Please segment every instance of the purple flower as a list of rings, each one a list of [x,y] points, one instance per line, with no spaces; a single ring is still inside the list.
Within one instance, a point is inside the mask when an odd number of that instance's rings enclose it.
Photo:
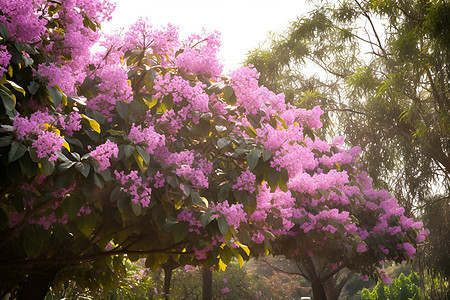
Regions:
[[[95,150],[91,151],[90,155],[95,159],[96,159],[100,166],[99,166],[98,170],[101,171],[105,170],[111,165],[110,162],[110,158],[114,155],[117,159],[119,150],[116,143],[114,143],[109,140],[107,140],[104,144],[97,146]]]
[[[31,145],[37,150],[37,154],[38,158],[43,158],[50,154],[49,161],[57,161],[57,151],[61,151],[60,150],[64,142],[63,138],[54,132],[50,132],[46,131],[39,135],[37,140]]]

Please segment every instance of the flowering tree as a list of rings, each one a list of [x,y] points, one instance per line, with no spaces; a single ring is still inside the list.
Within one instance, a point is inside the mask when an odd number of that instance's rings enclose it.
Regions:
[[[15,293],[20,298],[43,297],[54,279],[75,278],[82,287],[93,288],[99,283],[105,288],[124,272],[123,255],[133,260],[145,256],[147,267],[156,268],[170,259],[178,264],[194,264],[223,270],[234,255],[241,264],[245,258],[271,253],[285,255],[299,260],[314,256],[332,263],[337,271],[346,267],[371,276],[382,275],[381,262],[386,259],[401,261],[413,257],[416,243],[424,240],[426,233],[421,224],[405,216],[404,211],[386,191],[375,191],[357,159],[359,148],[345,150],[343,137],[336,137],[330,144],[314,135],[314,130],[321,127],[319,106],[309,111],[285,104],[284,97],[259,86],[257,70],[249,66],[222,76],[222,67],[216,55],[220,45],[219,33],[205,31],[180,41],[177,26],[155,29],[144,19],[140,19],[122,36],[108,36],[99,31],[101,22],[110,18],[113,6],[109,1],[73,0],[61,1],[39,0],[0,0],[0,94],[2,102],[0,113],[1,200],[0,205],[0,278],[2,294]],[[313,286],[315,298],[324,297],[320,286]]]

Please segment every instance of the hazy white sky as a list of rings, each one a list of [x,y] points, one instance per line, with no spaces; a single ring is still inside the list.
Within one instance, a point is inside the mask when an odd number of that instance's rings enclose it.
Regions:
[[[219,30],[222,34],[222,46],[219,56],[225,66],[226,70],[234,69],[244,60],[248,51],[253,49],[266,39],[270,31],[274,32],[284,30],[288,25],[292,21],[309,10],[309,4],[304,0],[225,0],[219,1],[213,0],[114,0],[118,3],[111,23],[102,25],[103,30],[109,32],[118,27],[127,27],[141,17],[148,17],[153,26],[163,26],[169,23],[180,27],[180,36],[184,37],[192,33],[200,33],[203,28],[210,30]]]

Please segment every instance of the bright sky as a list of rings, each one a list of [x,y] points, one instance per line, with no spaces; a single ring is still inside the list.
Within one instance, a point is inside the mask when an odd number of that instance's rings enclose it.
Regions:
[[[247,52],[255,48],[261,43],[266,40],[270,31],[275,32],[285,30],[290,22],[308,11],[309,5],[305,0],[227,0],[223,1],[211,0],[115,0],[117,5],[112,22],[101,27],[107,32],[112,32],[114,28],[127,27],[133,23],[140,17],[147,17],[154,26],[164,26],[170,23],[179,27],[182,38],[192,33],[201,33],[202,29],[211,30],[219,30],[222,34],[222,46],[219,56],[225,66],[225,70],[235,69],[245,59]]]

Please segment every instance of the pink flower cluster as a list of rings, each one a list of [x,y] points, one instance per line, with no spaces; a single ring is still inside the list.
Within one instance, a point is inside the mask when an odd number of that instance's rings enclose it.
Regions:
[[[109,140],[108,139],[105,143],[100,145],[96,147],[96,149],[90,152],[91,157],[93,157],[99,163],[99,167],[98,170],[101,171],[106,170],[107,168],[111,166],[110,159],[113,156],[117,158],[118,157],[119,149],[117,145]]]
[[[136,126],[133,123],[128,136],[130,140],[136,144],[144,143],[146,150],[149,154],[153,154],[156,148],[165,145],[165,138],[163,135],[156,133],[152,126],[142,129],[140,125]]]
[[[7,70],[8,65],[9,67],[10,60],[12,56],[11,55],[7,50],[6,46],[2,45],[0,45],[0,79]]]
[[[95,76],[102,80],[98,85],[99,93],[94,97],[88,101],[88,107],[96,110],[104,114],[107,118],[109,122],[112,121],[112,116],[117,102],[120,101],[131,102],[131,97],[132,93],[131,86],[129,85],[126,71],[123,67],[115,65],[106,65],[95,71]]]
[[[164,60],[165,53],[171,56],[174,54],[173,49],[179,46],[178,27],[169,24],[160,30],[154,29],[147,18],[141,18],[136,22],[135,22],[125,34],[124,43],[127,50],[135,49],[136,48],[146,50],[151,49],[153,53],[157,54]]]
[[[161,118],[157,122],[166,126],[171,134],[176,134],[178,130],[184,127],[186,123],[191,120],[195,123],[198,123],[198,113],[204,113],[209,111],[208,105],[209,101],[208,95],[204,92],[203,88],[205,87],[201,82],[197,82],[192,87],[190,81],[186,80],[179,76],[173,75],[166,73],[165,77],[160,76],[156,77],[154,89],[157,91],[156,98],[161,98],[170,95],[176,107],[166,110]]]
[[[49,161],[56,161],[58,157],[57,152],[61,150],[64,140],[61,136],[58,135],[54,132],[45,131],[38,135],[37,139],[32,145],[37,151],[38,158],[43,158],[50,154]]]
[[[148,207],[151,200],[151,194],[152,190],[149,184],[149,177],[143,183],[143,178],[138,175],[138,171],[131,171],[127,176],[124,171],[119,172],[115,169],[114,173],[117,179],[120,183],[122,185],[123,191],[128,193],[132,196],[131,201],[134,203],[141,203],[143,207]]]
[[[192,151],[187,150],[177,153],[172,153],[166,152],[156,153],[157,158],[161,161],[162,165],[171,166],[175,169],[175,173],[180,177],[190,182],[194,187],[201,188],[208,188],[209,184],[208,176],[212,171],[212,164],[205,159],[202,159],[200,154],[196,154]]]
[[[245,170],[247,171],[242,172],[240,176],[237,179],[237,180],[236,184],[232,186],[233,189],[244,190],[246,190],[252,193],[255,191],[256,176],[249,170]]]
[[[59,130],[54,126],[59,126],[64,129],[69,135],[73,134],[73,131],[77,131],[81,129],[80,121],[81,117],[77,112],[70,113],[67,121],[60,117],[56,118],[48,113],[47,111],[37,111],[28,117],[22,117],[16,116],[13,122],[13,127],[19,140],[24,139],[35,139],[32,145],[37,151],[38,158],[43,158],[50,154],[49,161],[57,161],[57,152],[60,151],[62,146],[65,141],[64,138],[59,135]]]
[[[222,70],[222,66],[219,62],[217,56],[218,49],[220,48],[220,33],[216,31],[210,34],[204,31],[202,35],[198,35],[194,34],[190,36],[186,42],[187,46],[183,48],[182,52],[174,60],[175,64],[182,69],[188,72],[199,75],[206,75],[211,77],[215,77],[221,74]]]
[[[211,205],[211,210],[216,212],[219,213],[225,217],[227,221],[228,225],[232,226],[236,229],[239,228],[240,223],[245,223],[247,220],[247,216],[243,208],[243,204],[233,204],[229,205],[228,201],[224,201],[224,202],[213,205]]]
[[[45,77],[49,80],[49,86],[53,86],[57,85],[65,94],[72,96],[76,95],[76,91],[75,86],[77,79],[73,74],[72,70],[69,66],[65,65],[58,65],[54,63],[50,63],[48,64],[39,64],[37,72],[41,75]]]
[[[198,234],[199,235],[201,234],[200,229],[201,228],[203,227],[200,221],[196,219],[192,211],[184,210],[180,212],[177,218],[178,221],[183,221],[189,224],[189,232],[194,232]]]
[[[42,16],[42,12],[39,12],[38,8],[44,4],[45,0],[0,0],[0,6],[3,14],[0,18],[0,22],[4,23],[11,36],[19,42],[32,43],[38,42],[46,30],[45,26],[47,22]]]

